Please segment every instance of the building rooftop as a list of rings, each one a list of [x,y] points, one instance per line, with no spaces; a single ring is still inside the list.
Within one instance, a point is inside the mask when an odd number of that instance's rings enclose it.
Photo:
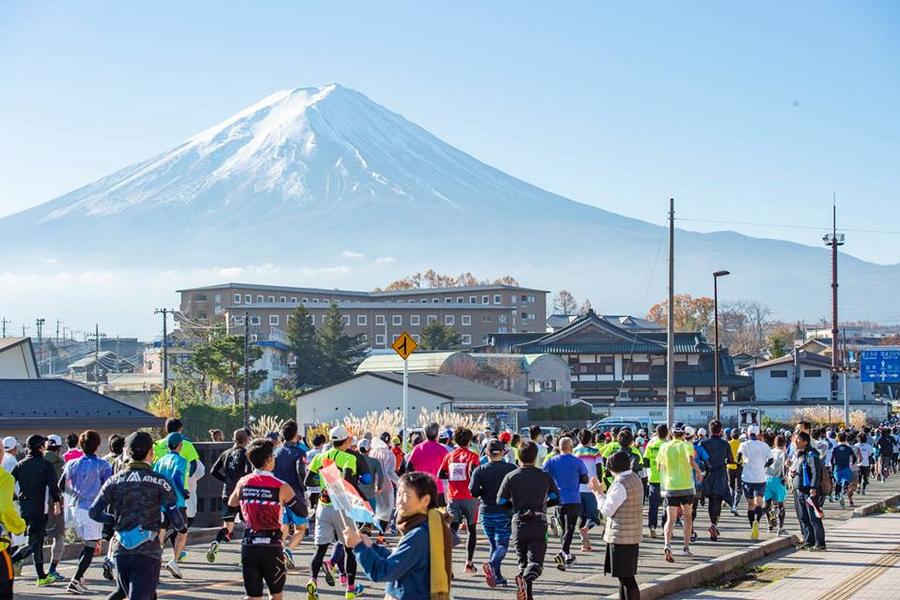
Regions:
[[[312,287],[300,287],[230,282],[226,283],[192,288],[177,289],[177,293],[192,291],[209,291],[234,288],[249,289],[264,291],[281,291],[293,293],[312,293],[354,295],[365,297],[385,297],[415,294],[431,294],[447,292],[463,292],[504,289],[532,291],[542,293],[549,293],[547,290],[502,284],[490,284],[474,286],[466,286],[442,288],[419,288],[399,290],[366,291],[318,288]]]
[[[515,306],[507,305],[459,303],[431,302],[426,303],[418,302],[336,302],[338,309],[391,310],[425,310],[429,308],[445,310],[502,310],[507,311],[514,310]],[[299,306],[303,306],[307,309],[327,310],[331,303],[325,302],[299,302],[295,303],[287,302],[236,304],[226,306],[225,310],[236,312],[242,310],[265,309],[294,309]]]

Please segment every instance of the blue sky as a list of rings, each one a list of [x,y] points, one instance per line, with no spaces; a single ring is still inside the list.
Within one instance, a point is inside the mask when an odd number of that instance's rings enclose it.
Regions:
[[[841,222],[848,230],[846,252],[881,263],[900,263],[900,5],[894,2],[738,3],[646,3],[624,9],[611,3],[463,2],[288,2],[242,3],[4,2],[0,10],[0,216],[27,208],[166,149],[278,89],[337,82],[356,89],[484,161],[556,193],[627,215],[662,224],[670,195],[677,198],[682,227],[700,230],[730,229],[817,245],[822,233],[813,228],[829,224],[832,190],[837,192]]]

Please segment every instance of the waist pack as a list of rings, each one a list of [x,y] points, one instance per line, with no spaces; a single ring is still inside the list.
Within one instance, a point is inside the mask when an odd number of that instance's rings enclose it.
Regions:
[[[156,538],[158,532],[143,529],[142,527],[138,526],[129,530],[115,532],[121,546],[128,550],[132,550],[145,543]]]

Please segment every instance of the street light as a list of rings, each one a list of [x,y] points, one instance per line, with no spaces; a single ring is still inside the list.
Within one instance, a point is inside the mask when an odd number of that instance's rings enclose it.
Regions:
[[[717,284],[719,276],[720,278],[731,274],[726,270],[721,270],[713,273],[714,281],[714,384],[715,406],[715,420],[721,420],[721,399],[719,383],[719,344],[718,333],[719,329]]]

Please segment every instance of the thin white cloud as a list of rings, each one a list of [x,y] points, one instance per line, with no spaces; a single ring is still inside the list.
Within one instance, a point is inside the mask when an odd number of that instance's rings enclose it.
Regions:
[[[386,256],[388,257],[379,257],[374,260],[378,264],[388,264],[396,262],[396,258],[391,256]]]
[[[350,250],[345,250],[339,255],[343,258],[356,259],[365,259],[366,257],[364,254]]]

